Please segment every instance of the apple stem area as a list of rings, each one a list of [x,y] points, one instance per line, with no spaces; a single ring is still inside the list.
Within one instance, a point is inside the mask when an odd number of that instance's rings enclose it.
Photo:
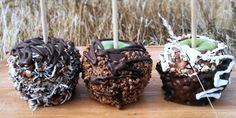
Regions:
[[[215,42],[205,39],[199,38],[195,38],[197,39],[195,43],[196,48],[195,46],[194,48],[191,44],[192,44],[192,39],[187,39],[180,41],[181,46],[182,45],[186,45],[190,46],[190,47],[195,49],[201,52],[206,52],[206,51],[215,49],[217,45],[216,44]]]
[[[105,50],[110,49],[119,49],[124,48],[130,46],[130,44],[122,41],[118,41],[117,44],[117,48],[114,48],[114,45],[113,40],[106,40],[108,41],[103,41],[101,42],[103,47],[104,47]]]

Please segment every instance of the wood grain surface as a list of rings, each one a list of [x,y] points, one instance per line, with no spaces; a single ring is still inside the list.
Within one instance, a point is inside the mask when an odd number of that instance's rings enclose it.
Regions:
[[[32,112],[28,107],[27,102],[21,99],[20,98],[20,94],[14,89],[11,81],[8,77],[8,69],[6,59],[0,64],[0,118],[24,118],[29,117],[44,118],[65,117],[74,118],[78,117],[91,118],[126,118],[130,117],[141,118],[155,118],[159,117],[170,118],[199,118],[197,117],[207,118],[216,117],[209,106],[188,106],[166,101],[165,102],[163,92],[161,89],[162,84],[159,78],[159,74],[157,72],[153,67],[152,77],[150,82],[140,99],[137,103],[131,104],[127,106],[122,110],[118,110],[117,108],[102,104],[99,103],[89,98],[87,91],[81,78],[79,81],[79,83],[76,89],[76,94],[72,98],[72,99],[64,104],[52,107],[39,107],[36,111]],[[219,117],[222,118],[232,118],[236,117],[236,69],[235,67],[231,75],[232,80],[232,84],[227,87],[223,93],[221,99],[214,102],[213,104]],[[154,67],[158,60],[160,52],[162,52],[163,48],[162,45],[158,47],[147,47],[147,48],[151,55],[154,62]],[[80,48],[81,53],[84,48]]]

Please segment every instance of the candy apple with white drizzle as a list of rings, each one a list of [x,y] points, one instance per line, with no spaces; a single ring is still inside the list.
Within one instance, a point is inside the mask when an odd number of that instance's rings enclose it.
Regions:
[[[198,36],[196,41],[197,44],[195,48],[191,48],[191,44],[190,35],[188,36],[182,37],[175,41],[166,44],[164,49],[164,53],[160,57],[160,61],[157,65],[156,68],[160,75],[161,79],[163,83],[163,87],[162,87],[165,92],[165,99],[179,103],[193,105],[204,105],[208,104],[206,97],[208,96],[212,101],[221,97],[221,93],[230,82],[230,73],[234,66],[234,60],[233,56],[228,54],[226,50],[227,46],[223,43],[203,36]],[[196,74],[197,74],[203,85],[206,90],[207,91],[203,91],[203,90],[198,81]]]

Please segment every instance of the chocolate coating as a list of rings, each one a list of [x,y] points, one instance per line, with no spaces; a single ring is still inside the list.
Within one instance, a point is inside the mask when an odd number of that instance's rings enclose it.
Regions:
[[[72,42],[67,42],[61,39],[53,38],[49,38],[49,39],[46,45],[41,37],[30,39],[20,43],[13,47],[11,54],[8,60],[9,66],[9,74],[12,79],[14,83],[15,88],[21,92],[23,97],[28,101],[30,108],[34,109],[41,105],[48,106],[56,105],[61,104],[70,99],[75,88],[78,82],[79,77],[79,73],[82,72],[82,66],[80,62],[80,55],[78,50],[77,50]]]
[[[100,102],[105,104],[109,104],[115,106],[119,108],[123,107],[126,104],[132,103],[137,101],[139,96],[141,95],[145,87],[148,83],[151,77],[152,61],[149,54],[144,47],[136,44],[132,42],[120,40],[121,41],[130,44],[130,46],[118,49],[107,49],[105,50],[101,42],[112,39],[104,39],[102,40],[97,40],[92,43],[86,51],[84,51],[83,66],[84,67],[83,78],[91,97],[92,98]]]

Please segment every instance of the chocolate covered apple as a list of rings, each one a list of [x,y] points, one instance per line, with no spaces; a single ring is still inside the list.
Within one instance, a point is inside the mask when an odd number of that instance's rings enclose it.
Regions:
[[[121,40],[119,40],[117,49],[113,49],[113,40],[109,39],[105,39],[101,40],[97,40],[92,43],[84,52],[84,57],[82,60],[84,70],[82,75],[87,88],[91,97],[92,98],[100,102],[105,104],[109,104],[120,108],[127,104],[132,103],[137,101],[139,97],[142,93],[145,87],[148,83],[151,76],[152,65],[152,61],[149,54],[144,47],[133,42]]]
[[[234,65],[234,59],[232,55],[227,54],[226,47],[227,47],[224,43],[207,38],[209,37],[199,36],[197,37],[196,48],[191,48],[191,37],[187,36],[189,37],[184,37],[179,40],[174,41],[165,45],[164,49],[164,53],[160,55],[160,62],[157,63],[156,68],[160,75],[163,85],[162,89],[165,91],[165,99],[171,101],[184,104],[195,105],[204,105],[208,104],[207,96],[212,101],[221,97],[222,92],[229,83],[230,85],[230,73]],[[205,89],[205,92],[200,84],[199,79]]]
[[[10,77],[14,83],[15,89],[19,91],[24,99],[27,100],[30,108],[34,109],[41,105],[46,106],[50,106],[60,104],[62,104],[70,99],[75,88],[78,82],[79,74],[82,70],[82,67],[80,61],[80,56],[79,52],[75,47],[73,43],[64,41],[62,39],[50,38],[47,43],[44,43],[42,38],[32,38],[34,39],[27,40],[16,45],[11,51],[10,56],[8,59],[9,69],[9,73]]]

